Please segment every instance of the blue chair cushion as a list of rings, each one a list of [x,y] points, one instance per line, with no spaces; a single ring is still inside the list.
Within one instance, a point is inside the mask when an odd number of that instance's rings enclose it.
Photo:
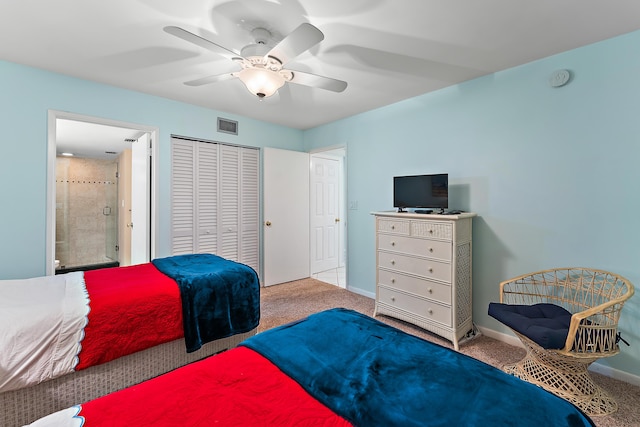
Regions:
[[[564,308],[553,304],[543,303],[531,305],[515,305],[496,303],[489,303],[488,314],[507,326],[532,340],[545,349],[560,349],[564,348],[568,332],[572,314]]]

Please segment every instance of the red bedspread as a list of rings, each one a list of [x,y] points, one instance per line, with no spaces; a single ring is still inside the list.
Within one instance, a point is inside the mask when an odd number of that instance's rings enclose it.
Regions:
[[[75,369],[78,370],[109,361],[156,345],[174,340],[183,336],[182,315],[179,288],[173,280],[159,271],[150,263],[138,265],[96,270],[85,272],[85,281],[90,301],[90,311],[78,363]]]
[[[169,373],[140,384],[83,404],[79,415],[85,417],[84,427],[151,426],[157,427],[170,426],[275,426],[284,427],[316,426],[323,427],[352,425],[312,397],[295,382],[264,357],[244,346],[223,353],[183,367]]]

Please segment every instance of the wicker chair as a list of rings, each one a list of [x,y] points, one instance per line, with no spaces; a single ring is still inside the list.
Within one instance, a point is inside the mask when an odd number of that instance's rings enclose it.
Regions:
[[[619,353],[618,342],[620,338],[617,328],[620,313],[624,304],[634,293],[634,286],[624,278],[606,271],[583,268],[560,268],[526,274],[500,283],[500,304],[528,306],[535,304],[552,304],[564,308],[569,312],[566,320],[569,325],[566,340],[562,341],[557,349],[546,349],[522,333],[512,329],[515,334],[524,344],[527,354],[520,362],[503,367],[504,371],[543,388],[573,403],[589,415],[605,415],[617,411],[617,404],[613,398],[593,381],[587,369],[592,363],[601,358],[613,356]]]

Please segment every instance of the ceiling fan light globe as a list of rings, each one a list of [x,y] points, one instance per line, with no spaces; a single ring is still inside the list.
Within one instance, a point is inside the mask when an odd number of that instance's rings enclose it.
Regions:
[[[285,81],[284,77],[278,73],[259,68],[246,68],[237,73],[237,77],[243,82],[249,92],[257,96],[261,99],[273,95],[278,89],[284,85]]]

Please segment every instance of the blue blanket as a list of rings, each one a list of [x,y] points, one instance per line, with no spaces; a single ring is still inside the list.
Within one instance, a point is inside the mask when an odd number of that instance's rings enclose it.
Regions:
[[[344,309],[335,309],[312,315],[305,319],[260,333],[241,344],[262,354],[322,403],[357,426],[476,426],[480,427],[495,426],[562,426],[573,427],[594,426],[591,420],[574,405],[544,390],[470,357],[413,336],[359,313]]]
[[[187,352],[197,351],[204,343],[249,331],[258,326],[260,315],[260,297],[259,280],[255,271],[248,266],[210,254],[190,254],[156,259],[152,262],[158,270],[175,280],[180,290],[183,314],[184,332]]]

